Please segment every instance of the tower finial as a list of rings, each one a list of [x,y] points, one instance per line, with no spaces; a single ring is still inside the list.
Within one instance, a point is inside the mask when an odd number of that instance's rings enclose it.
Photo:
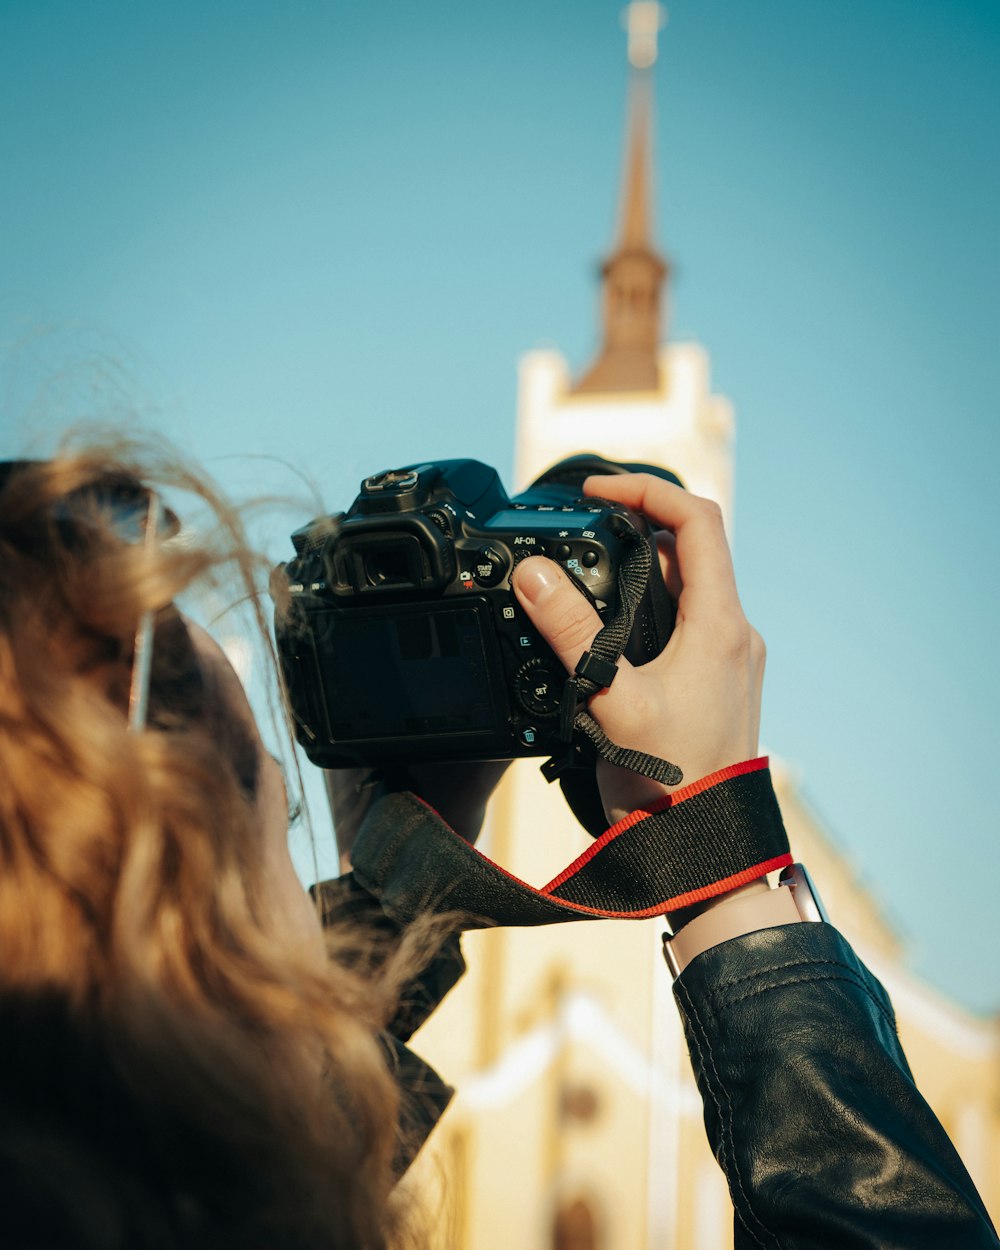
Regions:
[[[657,33],[666,25],[668,18],[668,10],[654,0],[633,0],[622,13],[623,23],[628,33],[628,60],[635,69],[650,69],[657,59]]]
[[[623,13],[631,71],[629,114],[617,249],[603,264],[603,344],[597,360],[573,388],[576,393],[654,390],[659,386],[660,289],[668,268],[652,244],[652,92],[651,69],[657,57],[657,34],[666,22],[666,10],[654,0],[634,0]]]

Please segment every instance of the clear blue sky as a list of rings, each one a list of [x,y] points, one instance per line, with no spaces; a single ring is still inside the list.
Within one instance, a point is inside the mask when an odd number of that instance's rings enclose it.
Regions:
[[[551,342],[581,366],[596,342],[595,264],[611,242],[626,88],[619,0],[509,0],[501,5],[314,2],[0,0],[0,423],[6,448],[79,415],[129,410],[173,435],[237,491],[296,488],[291,470],[233,453],[280,457],[314,475],[331,506],[349,501],[362,474],[391,462],[470,453],[510,475],[517,354]],[[764,736],[802,771],[803,788],[910,941],[916,968],[978,1010],[1000,1007],[1000,949],[995,924],[1000,829],[995,802],[1000,691],[997,656],[1000,265],[1000,8],[983,0],[846,0],[838,5],[738,0],[676,0],[657,69],[658,239],[675,264],[670,334],[702,341],[711,353],[716,387],[734,400],[738,420],[737,561],[747,610],[770,644]]]

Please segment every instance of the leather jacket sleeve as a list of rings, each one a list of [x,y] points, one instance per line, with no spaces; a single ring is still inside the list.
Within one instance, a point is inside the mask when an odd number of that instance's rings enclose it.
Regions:
[[[916,1088],[898,1039],[889,997],[837,931],[827,924],[801,923],[756,932],[719,945],[694,959],[674,984],[700,1093],[710,1142],[727,1178],[735,1209],[736,1250],[975,1250],[1000,1244],[973,1184],[944,1130]]]

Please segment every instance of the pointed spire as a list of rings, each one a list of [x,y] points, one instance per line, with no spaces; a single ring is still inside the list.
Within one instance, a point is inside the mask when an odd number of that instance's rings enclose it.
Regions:
[[[652,244],[652,67],[656,58],[656,33],[665,22],[665,9],[651,0],[634,0],[626,10],[631,70],[628,125],[617,248],[602,266],[603,343],[597,359],[572,389],[577,393],[651,390],[659,387],[660,289],[669,269]]]
[[[648,74],[634,74],[630,94],[630,113],[627,155],[620,214],[619,250],[648,248],[651,238],[651,142],[652,114],[651,83]]]

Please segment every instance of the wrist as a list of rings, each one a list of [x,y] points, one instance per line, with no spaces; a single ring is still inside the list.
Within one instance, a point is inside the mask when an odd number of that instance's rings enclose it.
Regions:
[[[675,978],[699,955],[723,943],[766,929],[790,924],[826,922],[827,918],[818,894],[804,866],[796,863],[784,869],[775,888],[770,888],[765,880],[721,896],[673,932],[663,936],[665,960]]]

